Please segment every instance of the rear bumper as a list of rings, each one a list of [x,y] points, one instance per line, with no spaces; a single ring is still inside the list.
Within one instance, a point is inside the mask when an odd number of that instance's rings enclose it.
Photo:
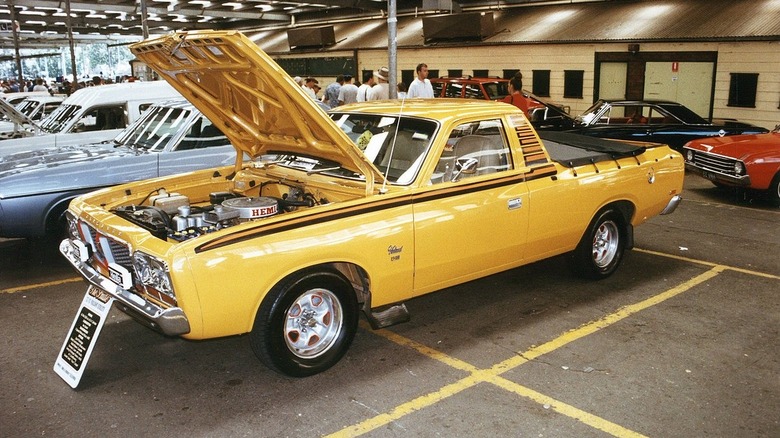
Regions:
[[[682,200],[682,197],[679,195],[674,195],[669,201],[666,207],[662,210],[660,214],[663,215],[670,214],[674,212]]]

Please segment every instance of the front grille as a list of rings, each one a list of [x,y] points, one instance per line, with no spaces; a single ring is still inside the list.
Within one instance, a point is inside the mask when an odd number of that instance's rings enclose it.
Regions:
[[[693,159],[689,162],[702,169],[727,175],[734,176],[738,176],[735,171],[735,164],[739,161],[733,158],[717,155],[689,149],[687,150],[693,152]]]
[[[80,228],[82,236],[87,240],[86,244],[92,249],[92,255],[90,262],[93,268],[106,275],[109,263],[115,263],[123,267],[132,273],[133,268],[129,245],[123,243],[101,233],[87,223],[80,221]]]

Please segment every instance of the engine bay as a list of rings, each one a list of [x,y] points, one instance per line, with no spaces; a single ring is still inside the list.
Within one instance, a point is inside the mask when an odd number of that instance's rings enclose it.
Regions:
[[[230,191],[209,192],[208,202],[195,202],[187,195],[175,192],[169,192],[164,188],[156,189],[137,204],[119,206],[110,210],[115,214],[149,231],[156,237],[164,240],[183,241],[251,221],[256,221],[301,209],[330,203],[326,198],[317,198],[300,186],[288,185],[288,190],[280,196],[251,196]]]

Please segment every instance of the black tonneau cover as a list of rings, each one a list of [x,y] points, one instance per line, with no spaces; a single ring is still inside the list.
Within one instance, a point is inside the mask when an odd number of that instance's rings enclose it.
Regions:
[[[618,141],[586,136],[567,132],[545,131],[538,132],[551,158],[555,161],[567,167],[572,168],[578,166],[639,155],[645,151],[645,147],[632,145]]]

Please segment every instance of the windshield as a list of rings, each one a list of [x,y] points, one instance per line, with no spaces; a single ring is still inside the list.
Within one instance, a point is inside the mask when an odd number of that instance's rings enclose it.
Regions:
[[[589,124],[596,118],[602,107],[606,105],[606,103],[599,100],[581,114],[576,117],[576,120],[580,123]]]
[[[62,132],[72,119],[77,116],[81,106],[69,104],[60,105],[60,106],[45,118],[41,122],[41,129],[46,132],[51,133],[57,133]]]
[[[21,113],[29,117],[30,117],[38,106],[39,106],[40,102],[32,100],[25,100],[16,105],[16,109]]]
[[[168,143],[176,134],[186,122],[192,110],[179,108],[161,107],[163,106],[155,107],[153,106],[145,112],[141,120],[134,125],[133,129],[125,130],[116,140],[119,144],[133,148],[140,148],[152,151],[158,151],[163,150]]]
[[[353,142],[379,170],[389,182],[402,185],[408,185],[414,181],[426,156],[438,127],[437,122],[416,118],[368,114],[330,113],[331,117]]]

